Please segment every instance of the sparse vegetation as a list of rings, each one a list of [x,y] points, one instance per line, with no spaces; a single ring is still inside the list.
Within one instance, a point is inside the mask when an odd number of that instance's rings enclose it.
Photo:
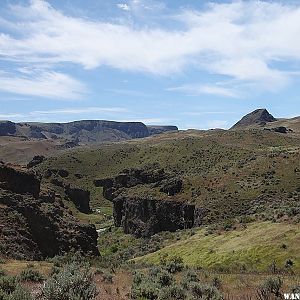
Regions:
[[[65,265],[63,269],[58,273],[53,275],[49,278],[45,282],[41,292],[42,299],[47,300],[59,300],[63,299],[70,300],[76,299],[81,300],[90,300],[95,299],[97,294],[97,290],[95,285],[93,281],[93,274],[88,266],[75,263],[70,263],[72,264]]]

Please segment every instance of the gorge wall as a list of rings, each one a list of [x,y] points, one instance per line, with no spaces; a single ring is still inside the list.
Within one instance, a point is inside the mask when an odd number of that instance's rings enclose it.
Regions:
[[[94,181],[95,185],[103,187],[103,196],[113,202],[114,208],[113,213],[115,226],[122,227],[125,233],[129,233],[139,237],[146,237],[162,231],[169,231],[173,232],[179,229],[186,229],[201,225],[203,217],[205,216],[206,210],[202,208],[195,207],[195,205],[183,202],[173,198],[172,197],[180,192],[182,187],[182,180],[173,174],[167,173],[162,169],[148,169],[135,169],[125,170],[120,174],[114,178],[103,179]],[[131,196],[128,192],[131,188],[136,186],[146,186],[151,189],[156,189],[160,192],[172,196],[168,199],[157,199],[153,197],[142,196]]]
[[[40,181],[34,174],[20,169],[16,169],[2,164],[0,167],[0,251],[4,256],[20,259],[32,259],[36,260],[51,257],[71,251],[79,251],[83,254],[99,255],[97,247],[97,233],[94,225],[82,224],[76,219],[64,205],[61,198],[52,191],[40,186]]]

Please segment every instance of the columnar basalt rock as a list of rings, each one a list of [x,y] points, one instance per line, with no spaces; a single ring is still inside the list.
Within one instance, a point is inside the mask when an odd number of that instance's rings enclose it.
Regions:
[[[194,219],[194,212],[195,206],[181,202],[156,200],[144,198],[116,198],[114,201],[114,218],[116,226],[122,226],[125,233],[129,233],[139,237],[146,237],[162,231],[169,231],[173,232],[179,229],[184,229],[193,227]]]

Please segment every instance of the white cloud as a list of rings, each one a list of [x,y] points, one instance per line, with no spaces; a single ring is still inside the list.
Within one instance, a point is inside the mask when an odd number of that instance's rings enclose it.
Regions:
[[[25,113],[17,113],[19,112],[14,113],[0,114],[0,119],[7,119],[12,120],[17,122],[26,121],[43,121],[48,122],[53,121],[57,122],[57,117],[65,119],[62,121],[70,121],[73,115],[79,115],[81,117],[88,113],[88,117],[97,115],[98,119],[100,113],[102,119],[109,116],[118,116],[119,114],[128,113],[129,111],[128,109],[121,107],[77,107],[75,108],[67,108],[48,110],[37,110]]]
[[[130,8],[128,4],[124,3],[120,3],[116,5],[118,6],[117,7],[121,9],[126,11],[130,11]]]
[[[29,71],[25,69],[24,75],[7,73],[0,74],[0,91],[3,92],[33,96],[50,98],[61,99],[77,99],[81,98],[86,91],[86,89],[84,85],[78,81],[67,75],[62,73],[47,71],[38,72],[33,74]],[[26,75],[30,73],[30,76]]]
[[[40,115],[47,114],[45,115],[52,114],[74,114],[93,113],[121,113],[128,112],[128,110],[124,108],[118,107],[84,107],[80,108],[68,108],[51,110],[43,111],[35,111],[30,114],[35,115]]]
[[[166,90],[171,91],[178,91],[183,92],[190,95],[197,96],[203,94],[213,95],[225,97],[229,97],[234,98],[238,96],[236,91],[231,88],[228,88],[215,85],[195,85],[190,84],[192,85],[185,85],[177,87],[169,88]]]
[[[111,23],[67,16],[52,7],[48,2],[40,0],[32,0],[29,6],[12,6],[12,10],[17,20],[16,34],[0,33],[0,55],[2,59],[23,62],[57,64],[68,62],[80,65],[87,69],[93,69],[104,65],[123,70],[145,72],[162,75],[172,75],[177,72],[181,72],[190,66],[212,73],[226,76],[239,82],[254,84],[264,89],[273,90],[287,86],[295,75],[288,68],[283,69],[281,63],[300,62],[300,5],[282,4],[274,2],[252,1],[235,1],[231,3],[210,3],[207,8],[200,11],[181,11],[172,19],[179,24],[171,30],[166,28],[161,24],[143,27],[137,24]],[[200,93],[234,96],[234,91],[228,87],[206,85],[200,88]],[[131,0],[128,5],[120,3],[122,10],[136,6],[147,8],[146,2],[141,0]],[[10,26],[8,20],[2,20],[3,26]]]

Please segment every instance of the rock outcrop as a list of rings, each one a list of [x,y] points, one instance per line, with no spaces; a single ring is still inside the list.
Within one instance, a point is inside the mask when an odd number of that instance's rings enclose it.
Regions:
[[[194,223],[194,210],[196,206],[180,202],[156,200],[144,198],[131,198],[123,197],[114,199],[114,214],[115,226],[122,226],[125,233],[133,234],[138,237],[146,237],[162,231],[169,231],[173,232],[179,229],[191,228]]]
[[[32,173],[28,172],[24,172],[24,171],[9,167],[3,164],[0,167],[0,188],[4,189],[9,190],[18,194],[29,194],[36,198],[39,196],[40,188],[40,182],[38,178]]]
[[[276,119],[265,109],[258,109],[246,115],[239,121],[233,126],[232,125],[231,129],[243,129],[250,128],[254,126],[262,126],[266,124],[267,123],[276,121]]]
[[[152,187],[159,187],[161,192],[165,193],[172,196],[180,192],[182,188],[182,179],[181,179],[173,174],[167,173],[162,169],[158,168],[153,168],[150,166],[149,168],[141,169],[134,169],[125,170],[114,178],[110,178],[95,180],[94,181],[95,186],[100,187],[98,186],[103,186],[103,194],[106,199],[112,200],[118,196],[122,192],[124,188],[130,188],[138,185],[145,184],[152,184]]]
[[[89,203],[90,203],[90,192],[79,188],[67,186],[65,190],[66,195],[68,199],[74,203],[77,209],[81,212],[86,213],[90,213],[91,211]]]
[[[264,128],[264,130],[271,131],[279,133],[283,133],[284,134],[293,132],[294,131],[290,129],[283,126],[277,126],[279,127],[268,128]]]
[[[154,126],[147,126],[148,130],[150,135],[154,135],[159,134],[166,132],[173,131],[178,131],[178,127],[176,126],[156,126],[152,125]]]
[[[5,166],[1,166],[0,171],[1,175],[1,179],[6,179],[0,189],[0,251],[4,256],[20,259],[42,259],[64,253],[72,250],[81,252],[84,254],[99,255],[97,247],[97,233],[94,225],[82,224],[74,217],[70,213],[64,206],[60,198],[55,196],[55,193],[44,189],[40,192],[40,183],[38,178],[31,174]]]
[[[41,163],[45,160],[45,156],[39,155],[37,155],[33,157],[31,161],[27,164],[27,168],[29,169],[35,166],[40,164]]]
[[[115,226],[123,227],[125,233],[130,233],[140,237],[144,237],[149,236],[161,231],[174,231],[181,229],[190,228],[197,224],[201,224],[201,218],[205,216],[205,210],[200,214],[199,208],[195,208],[195,205],[176,200],[171,198],[165,199],[158,199],[150,197],[140,196],[130,196],[129,190],[137,185],[147,186],[151,188],[157,188],[162,193],[173,196],[179,193],[182,188],[182,180],[174,174],[166,173],[163,169],[150,167],[145,169],[135,169],[125,170],[120,174],[113,178],[102,179],[94,181],[95,186],[103,186],[103,196],[113,202],[114,208],[113,214]]]

